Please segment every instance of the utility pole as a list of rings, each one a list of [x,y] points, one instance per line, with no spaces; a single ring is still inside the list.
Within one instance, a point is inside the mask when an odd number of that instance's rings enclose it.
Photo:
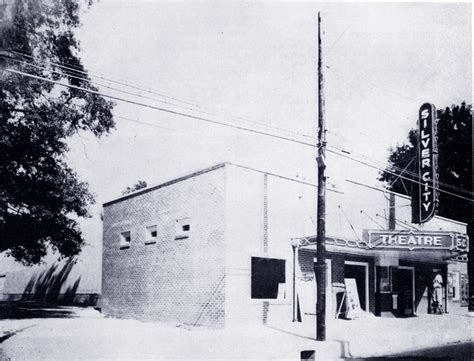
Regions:
[[[318,129],[318,140],[317,144],[318,150],[317,162],[318,170],[318,187],[317,210],[317,261],[314,268],[317,286],[316,330],[316,340],[321,341],[326,341],[326,257],[325,236],[326,180],[325,173],[326,163],[325,159],[326,145],[325,108],[323,85],[324,85],[322,61],[321,26],[321,17],[318,11]]]

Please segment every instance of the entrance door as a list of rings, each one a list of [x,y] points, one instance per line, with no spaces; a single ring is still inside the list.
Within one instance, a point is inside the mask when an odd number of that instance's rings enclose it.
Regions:
[[[393,270],[392,278],[393,280],[393,292],[398,294],[398,315],[401,317],[407,317],[415,315],[414,304],[414,269],[410,267],[399,267],[394,269]]]
[[[368,263],[360,262],[345,261],[344,278],[352,278],[356,280],[358,294],[361,307],[363,310],[367,311],[369,310],[368,297]]]

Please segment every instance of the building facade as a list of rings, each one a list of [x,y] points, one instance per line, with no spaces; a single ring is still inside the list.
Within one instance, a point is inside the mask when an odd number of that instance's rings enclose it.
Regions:
[[[314,322],[316,289],[314,267],[316,253],[314,241],[316,213],[316,187],[310,183],[228,163],[223,163],[163,184],[143,189],[104,204],[104,217],[101,308],[109,316],[162,321],[219,328],[235,325],[264,323],[276,325],[293,321]],[[451,259],[458,254],[453,250],[425,249],[380,249],[368,246],[366,235],[370,230],[386,231],[390,228],[388,220],[389,194],[348,180],[343,189],[329,189],[327,193],[327,310],[329,318],[334,318],[341,305],[341,293],[346,279],[355,279],[362,309],[380,316],[404,317],[430,311],[432,276],[438,272],[443,276],[444,311],[461,307],[460,289],[467,272],[465,264]],[[396,196],[391,208],[398,209],[394,231],[403,234],[407,232],[449,232],[457,236],[465,234],[465,224],[437,217],[421,228],[409,223],[409,198]]]

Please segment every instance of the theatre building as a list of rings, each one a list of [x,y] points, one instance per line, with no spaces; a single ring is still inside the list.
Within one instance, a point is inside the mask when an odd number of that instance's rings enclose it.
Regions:
[[[310,183],[229,163],[223,163],[162,184],[142,189],[104,204],[103,233],[102,311],[109,316],[162,321],[219,328],[245,324],[287,324],[293,321],[314,322],[316,285],[314,276],[316,220],[316,186]],[[432,299],[434,279],[439,274],[442,281],[442,312],[467,312],[467,268],[463,258],[467,248],[465,224],[436,216],[422,227],[410,223],[410,200],[406,197],[393,194],[346,179],[341,187],[327,190],[326,240],[327,250],[327,317],[332,320],[338,311],[343,318],[346,307],[340,307],[347,278],[355,285],[362,309],[377,316],[388,317],[407,317],[433,312]]]

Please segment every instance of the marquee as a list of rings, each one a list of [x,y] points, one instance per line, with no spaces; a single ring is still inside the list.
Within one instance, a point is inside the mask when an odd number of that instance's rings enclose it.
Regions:
[[[460,252],[468,252],[468,237],[463,234],[453,232],[435,231],[395,231],[373,230],[368,230],[363,233],[369,249],[404,249],[412,251],[417,249],[434,250],[446,250]]]

